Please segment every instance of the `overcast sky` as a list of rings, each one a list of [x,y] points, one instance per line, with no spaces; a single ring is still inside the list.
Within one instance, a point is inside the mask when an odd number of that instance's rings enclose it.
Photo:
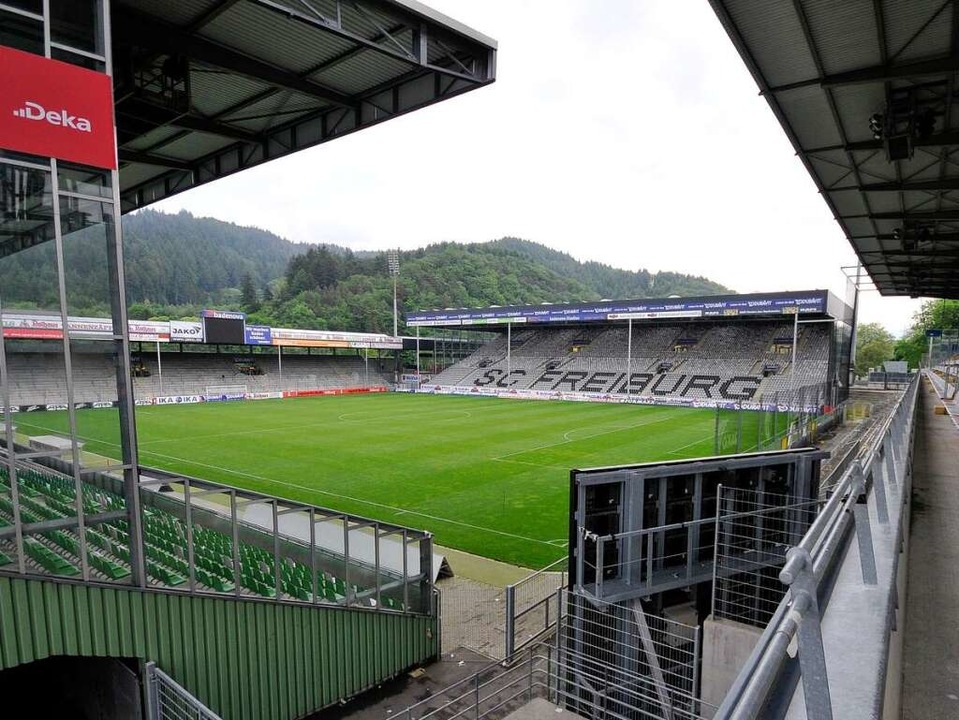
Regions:
[[[840,267],[856,265],[854,254],[706,0],[426,0],[430,6],[498,40],[497,81],[490,86],[172,198],[156,206],[262,227],[295,241],[336,243],[356,249],[413,248],[440,241],[482,242],[508,235],[532,240],[573,255],[627,269],[667,270],[705,276],[740,292],[827,288],[845,297],[846,281]],[[908,327],[920,301],[881,297],[870,291],[862,296],[860,322],[880,322],[898,336]]]

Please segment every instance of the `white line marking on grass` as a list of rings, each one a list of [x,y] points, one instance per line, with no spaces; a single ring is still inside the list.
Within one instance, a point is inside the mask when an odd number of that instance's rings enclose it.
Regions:
[[[456,415],[448,419],[458,419],[460,416],[465,417],[472,417],[472,413],[466,410],[452,409],[444,409],[431,412],[417,412],[401,414],[384,412],[360,411],[356,411],[340,414],[336,419],[341,422],[358,423],[368,423],[372,421],[383,420],[392,421],[401,420],[405,417],[420,418],[441,414],[448,415]],[[355,418],[350,416],[361,416]]]
[[[293,424],[247,430],[239,430],[222,433],[215,433],[203,435],[190,435],[183,437],[146,441],[140,441],[139,446],[150,446],[158,444],[179,443],[186,441],[223,438],[309,428],[325,427],[333,424],[329,419],[321,422]],[[350,413],[344,413],[337,417],[337,421],[344,422],[369,422],[370,419],[352,421],[346,416],[367,413],[371,411],[357,411]],[[380,413],[372,419],[401,420],[403,415]],[[437,412],[452,413],[461,413],[468,417],[472,417],[472,412],[463,410],[452,410],[448,409]],[[409,413],[414,417],[422,417],[425,413]],[[154,411],[146,414],[160,415],[161,413]]]
[[[539,544],[550,545],[548,541],[533,538],[493,529],[429,514],[407,508],[401,508],[317,488],[275,479],[263,476],[230,469],[224,467],[163,454],[150,451],[146,451],[140,455],[150,455],[191,465],[220,471],[232,475],[258,480],[347,500],[400,513],[413,515],[436,521]]]
[[[503,460],[513,456],[555,447],[577,441],[566,437],[570,433],[584,428],[577,428],[567,432],[564,436],[563,440],[517,451],[489,458],[494,461]],[[627,426],[617,426],[610,430],[601,431],[582,439],[589,439],[626,430],[634,429],[674,419],[680,416],[681,412],[660,418]]]
[[[329,423],[315,423],[313,424],[301,424],[268,428],[259,428],[254,430],[242,431],[233,431],[225,433],[218,433],[203,435],[190,435],[181,437],[147,441],[139,441],[139,446],[173,443],[182,443],[187,441],[224,438],[245,435],[258,435],[266,433],[296,429],[322,426]]]
[[[568,466],[560,466],[536,463],[532,462],[509,459],[493,458],[489,460],[496,462],[500,462],[514,464],[519,464],[544,469],[552,469],[566,471],[570,470]]]
[[[714,434],[711,434],[703,438],[687,444],[677,448],[669,452],[668,454],[673,455],[682,455],[681,451],[687,448],[694,446],[712,438]]]

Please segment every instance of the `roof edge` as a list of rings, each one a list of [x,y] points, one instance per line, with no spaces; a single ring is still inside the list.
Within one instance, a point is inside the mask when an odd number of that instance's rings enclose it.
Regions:
[[[498,50],[498,44],[496,40],[416,0],[384,0],[386,4],[395,6],[432,22],[443,25],[448,29],[463,35],[494,50]]]

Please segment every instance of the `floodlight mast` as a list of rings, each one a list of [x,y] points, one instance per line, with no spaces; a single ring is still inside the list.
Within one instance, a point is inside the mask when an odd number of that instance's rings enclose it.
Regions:
[[[399,250],[390,250],[387,257],[388,265],[388,270],[393,280],[393,336],[398,337],[398,323],[397,300],[397,281],[399,270]]]

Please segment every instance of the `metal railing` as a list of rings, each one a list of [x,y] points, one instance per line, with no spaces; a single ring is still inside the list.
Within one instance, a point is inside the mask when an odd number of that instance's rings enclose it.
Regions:
[[[521,707],[539,699],[589,718],[609,720],[698,720],[716,708],[702,706],[694,691],[697,681],[694,675],[698,662],[698,635],[696,629],[671,620],[642,614],[642,623],[648,627],[651,652],[647,653],[639,631],[621,634],[620,642],[606,642],[601,653],[594,652],[584,640],[583,633],[609,633],[583,620],[586,610],[597,606],[585,599],[560,591],[552,600],[556,604],[583,603],[561,613],[565,620],[557,625],[557,632],[518,651],[502,663],[495,663],[390,717],[394,720],[500,720]],[[637,626],[640,621],[636,610],[622,606],[601,605],[597,619],[616,617],[612,622]],[[695,643],[695,649],[686,648],[689,643]]]
[[[715,583],[783,565],[787,546],[799,541],[817,512],[817,501],[791,502],[787,496],[726,488],[720,485],[717,489],[717,511],[715,516],[592,538],[596,545],[595,563],[583,559],[584,573],[596,579],[593,583],[585,584],[576,591],[601,599],[619,599],[620,594],[633,595],[637,589],[658,592],[711,580]]]
[[[790,658],[787,650],[795,638],[806,716],[818,720],[837,718],[881,716],[890,633],[894,629],[898,597],[897,580],[905,511],[911,487],[910,465],[918,383],[914,381],[875,437],[845,471],[822,510],[798,544],[787,552],[785,564],[778,577],[790,589],[776,610],[717,713],[715,718],[743,720],[772,716],[769,706],[792,696],[796,685],[781,681]],[[851,664],[848,656],[827,661],[823,625],[827,604],[840,606],[839,613],[858,613],[859,623],[835,623],[831,630],[839,639],[833,646],[839,655],[855,646],[856,662]],[[856,692],[839,693],[833,703],[830,681],[856,684]],[[829,666],[844,668],[830,679]]]
[[[555,626],[560,617],[555,600],[557,590],[567,587],[569,557],[563,557],[515,583],[506,587],[505,648],[505,657],[511,657],[515,651],[536,640]]]
[[[87,582],[137,584],[131,568],[134,555],[145,556],[146,585],[179,592],[210,594],[432,614],[432,537],[429,533],[151,468],[141,467],[136,510],[126,501],[123,476],[112,472],[85,472],[83,482],[75,483],[73,463],[54,457],[42,458],[43,465],[21,460],[11,463],[5,449],[0,447],[0,538],[16,560],[1,571],[76,577]]]
[[[147,720],[221,720],[220,716],[213,712],[172,678],[157,667],[155,663],[150,662],[146,664],[144,683],[146,694]]]
[[[623,603],[603,603],[570,593],[564,593],[567,612],[562,625],[565,647],[581,658],[570,663],[584,672],[606,678],[602,691],[593,684],[592,691],[598,700],[609,698],[609,688],[617,688],[621,679],[627,676],[645,678],[633,690],[643,704],[666,713],[685,713],[690,716],[698,714],[699,674],[701,647],[701,629],[696,625],[688,625],[673,618],[646,612],[639,597]]]

